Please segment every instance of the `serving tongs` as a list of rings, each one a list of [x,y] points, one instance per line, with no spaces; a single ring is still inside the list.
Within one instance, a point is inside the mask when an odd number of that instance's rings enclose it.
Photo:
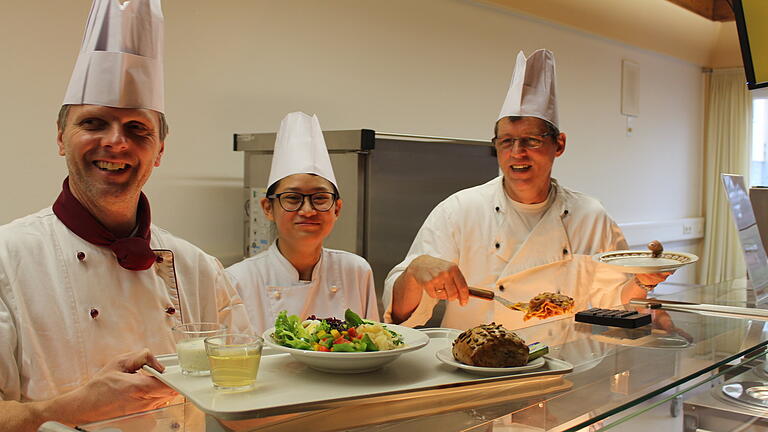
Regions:
[[[497,295],[491,290],[474,287],[468,287],[470,296],[476,297],[481,299],[490,300],[494,300],[498,302],[507,308],[518,311],[527,312],[528,310],[529,303],[525,302],[519,302],[515,303]]]
[[[694,303],[664,300],[641,298],[634,298],[629,301],[630,305],[639,306],[652,309],[662,309],[680,311],[699,312],[711,315],[761,320],[768,321],[768,310],[733,306]]]

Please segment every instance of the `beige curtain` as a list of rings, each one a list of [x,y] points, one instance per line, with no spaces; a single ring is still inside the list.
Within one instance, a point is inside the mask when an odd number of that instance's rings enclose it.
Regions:
[[[699,283],[709,284],[744,276],[745,272],[744,260],[737,233],[720,177],[720,173],[740,174],[747,177],[749,172],[749,142],[751,119],[751,98],[745,83],[745,77],[742,69],[730,69],[726,70],[715,70],[709,74],[705,105],[705,144],[703,181],[704,187],[704,212],[706,225],[702,257],[698,266]]]

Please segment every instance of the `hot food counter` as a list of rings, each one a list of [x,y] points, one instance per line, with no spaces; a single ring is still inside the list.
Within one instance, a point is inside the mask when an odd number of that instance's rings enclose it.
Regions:
[[[239,395],[233,394],[202,403],[194,397],[185,403],[150,412],[82,426],[84,431],[227,431],[231,430],[286,431],[309,430],[392,431],[539,430],[572,431],[584,429],[618,428],[631,423],[658,421],[660,408],[667,423],[658,430],[683,430],[683,421],[693,422],[690,412],[702,409],[687,403],[697,389],[708,388],[759,362],[760,353],[768,342],[763,320],[716,313],[659,309],[651,311],[635,305],[623,305],[616,309],[648,311],[654,316],[652,325],[631,329],[578,323],[572,315],[516,331],[527,342],[541,341],[551,347],[544,367],[511,375],[476,376],[439,360],[439,351],[450,345],[451,330],[427,330],[431,342],[424,348],[404,355],[378,371],[355,376],[309,371],[285,353],[266,353],[262,360],[276,365],[259,372],[265,383],[253,390],[267,396],[281,384],[295,387],[297,399],[323,388],[324,392],[307,403],[286,404],[239,413],[224,409]],[[744,307],[746,296],[743,282],[729,282],[677,292],[672,297],[677,300]],[[764,372],[748,379],[768,382],[768,373]],[[757,399],[768,394],[768,389],[762,393],[754,389]],[[760,408],[752,411],[753,418],[760,416]],[[686,409],[680,410],[681,397]],[[285,377],[264,375],[279,373]]]

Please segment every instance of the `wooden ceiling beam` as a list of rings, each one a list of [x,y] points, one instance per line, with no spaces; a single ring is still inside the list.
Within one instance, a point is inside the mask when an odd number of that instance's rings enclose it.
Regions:
[[[733,10],[728,0],[715,0],[713,10],[713,21],[734,21],[735,19]]]
[[[734,15],[728,0],[667,0],[673,3],[708,19],[714,21],[730,21],[734,20]]]

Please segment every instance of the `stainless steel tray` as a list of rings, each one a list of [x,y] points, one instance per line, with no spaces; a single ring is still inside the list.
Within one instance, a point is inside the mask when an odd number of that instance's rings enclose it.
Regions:
[[[431,339],[427,347],[405,354],[379,371],[352,375],[334,374],[315,371],[294,360],[287,354],[264,350],[255,390],[239,393],[221,393],[213,388],[209,377],[193,377],[180,374],[176,355],[159,356],[159,360],[166,366],[165,373],[160,373],[145,365],[144,369],[184,395],[204,412],[222,420],[244,420],[286,414],[338,408],[347,406],[426,397],[449,399],[452,393],[459,392],[465,396],[477,390],[497,389],[506,386],[517,386],[523,394],[525,385],[531,382],[530,390],[541,393],[561,390],[565,387],[561,376],[573,371],[573,365],[562,360],[547,357],[545,366],[540,369],[503,376],[479,377],[446,365],[436,359],[435,352],[449,346],[459,331],[450,329],[423,329]],[[458,397],[466,403],[466,397]]]

